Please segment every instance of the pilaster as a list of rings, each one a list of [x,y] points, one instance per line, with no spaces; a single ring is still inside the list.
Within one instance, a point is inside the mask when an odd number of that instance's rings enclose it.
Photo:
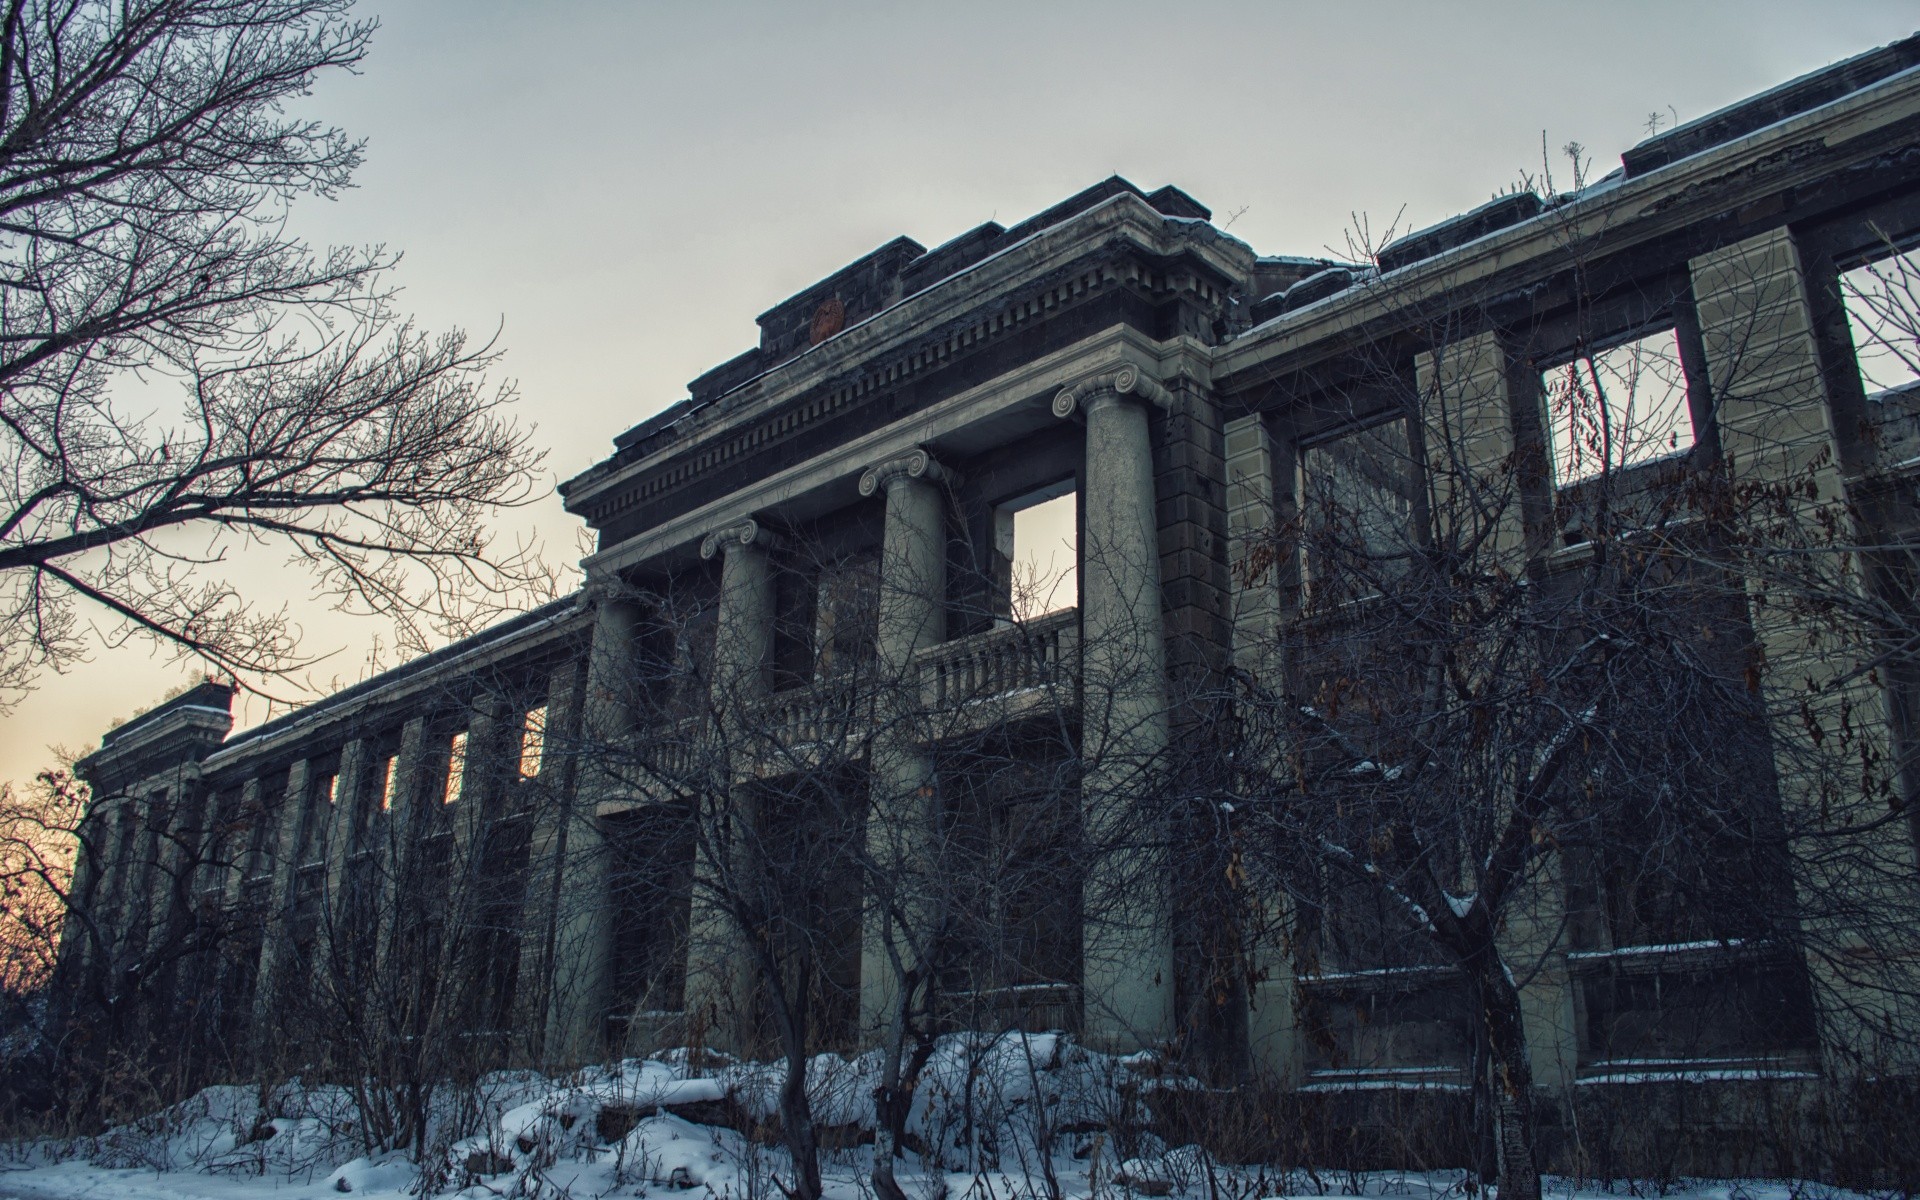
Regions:
[[[336,790],[336,802],[324,836],[325,875],[324,896],[325,913],[312,966],[314,983],[317,988],[345,966],[346,941],[361,932],[346,928],[353,911],[346,894],[348,862],[357,849],[355,832],[365,827],[370,751],[366,739],[357,737],[344,744],[340,752]],[[340,977],[341,984],[352,986],[352,982]]]
[[[1292,564],[1278,561],[1278,536],[1282,519],[1283,492],[1293,488],[1291,446],[1276,439],[1263,416],[1256,413],[1229,421],[1225,427],[1226,509],[1234,666],[1269,688],[1281,683],[1283,622],[1282,579]],[[1247,1027],[1250,1056],[1258,1068],[1283,1085],[1297,1084],[1302,1070],[1302,1049],[1296,1013],[1294,967],[1283,947],[1260,944],[1250,949],[1254,979],[1248,995]],[[1278,910],[1285,900],[1278,896],[1260,896],[1248,901]],[[1279,928],[1283,923],[1270,917],[1268,927]]]
[[[413,897],[407,882],[414,874],[424,823],[421,810],[430,800],[423,795],[429,770],[428,719],[423,715],[408,720],[402,728],[400,746],[394,762],[393,805],[384,822],[384,837],[379,840],[379,876],[380,896],[376,912],[378,927],[376,935],[377,975],[383,981],[391,981],[402,969],[403,939],[410,920]]]
[[[1545,482],[1526,478],[1519,430],[1537,428],[1537,419],[1517,408],[1540,403],[1538,391],[1515,389],[1516,369],[1498,332],[1490,331],[1445,342],[1416,358],[1431,529],[1443,552],[1475,557],[1473,570],[1491,575],[1499,570],[1516,579],[1526,571],[1529,556],[1546,548],[1529,542],[1528,486]],[[1499,938],[1501,954],[1518,969],[1528,968],[1528,981],[1519,993],[1535,1085],[1554,1090],[1571,1082],[1577,1051],[1572,984],[1560,938],[1567,899],[1557,871],[1546,871],[1527,884],[1527,895],[1514,899]]]

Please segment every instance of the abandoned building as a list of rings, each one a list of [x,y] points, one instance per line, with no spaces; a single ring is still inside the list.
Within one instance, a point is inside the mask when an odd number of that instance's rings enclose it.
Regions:
[[[582,591],[249,730],[231,731],[228,688],[208,682],[111,731],[80,768],[95,793],[61,986],[120,988],[136,976],[157,1042],[287,1054],[321,1018],[296,1014],[324,980],[412,967],[411,1002],[505,1063],[572,1063],[689,1040],[749,1050],[778,1038],[755,955],[786,956],[816,1047],[870,1046],[899,998],[901,962],[935,954],[912,930],[942,870],[957,878],[936,984],[947,1021],[1069,1029],[1103,1045],[1180,1045],[1202,1018],[1245,1069],[1297,1088],[1460,1083],[1474,1040],[1452,971],[1355,935],[1337,910],[1284,946],[1248,949],[1238,991],[1198,997],[1199,870],[1075,856],[1060,847],[1116,833],[1142,810],[1110,798],[1179,790],[1213,730],[1197,697],[1211,681],[1261,679],[1334,571],[1311,550],[1262,553],[1279,529],[1344,503],[1363,542],[1410,518],[1418,487],[1379,463],[1433,454],[1436,426],[1382,420],[1383,379],[1455,404],[1449,437],[1488,476],[1509,471],[1531,430],[1545,446],[1544,489],[1512,543],[1517,572],[1561,570],[1593,544],[1582,443],[1550,406],[1556,373],[1579,361],[1590,376],[1646,353],[1671,364],[1634,445],[1602,447],[1621,481],[1684,467],[1709,446],[1757,480],[1808,473],[1899,538],[1912,536],[1915,457],[1906,379],[1875,379],[1843,282],[1920,240],[1920,38],[1856,57],[1640,142],[1606,175],[1552,196],[1522,190],[1383,246],[1365,263],[1256,253],[1183,190],[1109,179],[1009,228],[989,221],[932,250],[902,236],[762,313],[759,344],[692,381],[685,398],[613,438],[613,453],[561,485],[566,506],[598,534]],[[1548,1092],[1640,1077],[1814,1072],[1831,1036],[1796,998],[1828,965],[1728,929],[1648,918],[1631,897],[1569,880],[1528,922],[1556,933],[1521,985],[1535,1084]],[[1773,669],[1799,676],[1815,666],[1760,606],[1737,619]],[[1895,671],[1856,713],[1905,752]],[[1760,773],[1780,804],[1802,769],[1782,748]],[[1697,1020],[1723,992],[1752,999],[1744,1020]],[[860,864],[895,864],[917,883],[886,894]],[[753,871],[806,885],[767,893]]]

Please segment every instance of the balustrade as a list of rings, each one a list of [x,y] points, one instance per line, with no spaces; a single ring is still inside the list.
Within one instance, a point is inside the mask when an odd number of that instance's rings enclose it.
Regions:
[[[1042,692],[1073,680],[1079,667],[1079,609],[1069,608],[1035,620],[930,647],[916,657],[923,706],[934,712],[981,701]]]
[[[1076,686],[1080,660],[1079,610],[1066,609],[1035,620],[924,648],[913,660],[921,704],[927,715],[964,710],[972,723],[1018,718],[1029,706],[1059,702],[1061,685]],[[848,750],[850,741],[869,731],[882,683],[865,674],[826,680],[768,695],[749,704],[737,731],[740,764],[753,763],[753,770],[779,769],[792,755],[813,756]],[[702,717],[661,724],[640,753],[649,770],[664,776],[690,779],[700,769],[705,752],[723,749]]]

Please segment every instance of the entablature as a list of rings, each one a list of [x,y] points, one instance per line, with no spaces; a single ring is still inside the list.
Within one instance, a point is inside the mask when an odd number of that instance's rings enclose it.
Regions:
[[[1254,266],[1252,250],[1199,218],[1167,217],[1133,194],[1122,193],[1052,228],[1043,229],[785,362],[562,486],[568,507],[599,529],[609,548],[737,485],[739,477],[771,474],[844,440],[908,416],[1113,323],[1134,327],[1157,339],[1211,335]]]
[[[857,435],[821,446],[814,454],[768,474],[736,480],[713,498],[675,513],[582,561],[590,578],[614,575],[675,553],[691,559],[693,546],[713,531],[751,517],[775,515],[789,522],[799,522],[859,501],[858,480],[870,466],[924,447],[955,461],[1017,442],[1024,435],[1054,427],[1051,404],[1061,389],[1129,361],[1163,383],[1181,374],[1207,380],[1209,360],[1206,344],[1184,337],[1161,342],[1128,323],[1115,324],[938,401],[904,419],[899,417]]]
[[[453,708],[466,695],[497,689],[515,678],[548,670],[564,659],[584,655],[594,616],[582,593],[576,593],[386,672],[242,733],[205,757],[200,766],[204,776],[245,776],[320,752],[336,751],[343,742],[386,725],[401,723],[439,707]]]

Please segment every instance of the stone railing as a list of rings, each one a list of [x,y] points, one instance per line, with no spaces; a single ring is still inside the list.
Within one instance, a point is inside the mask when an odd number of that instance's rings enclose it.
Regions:
[[[1079,609],[1068,608],[1031,621],[952,641],[923,650],[917,658],[922,704],[934,713],[984,701],[1044,695],[1059,685],[1072,683],[1079,670]]]
[[[762,768],[790,766],[795,762],[813,762],[847,749],[847,739],[862,732],[865,723],[861,709],[862,692],[855,678],[834,678],[775,693],[758,702],[742,728],[742,750],[763,760]]]
[[[704,768],[708,740],[705,719],[701,716],[693,716],[662,724],[651,736],[647,736],[639,757],[647,773],[682,784],[694,778]]]

